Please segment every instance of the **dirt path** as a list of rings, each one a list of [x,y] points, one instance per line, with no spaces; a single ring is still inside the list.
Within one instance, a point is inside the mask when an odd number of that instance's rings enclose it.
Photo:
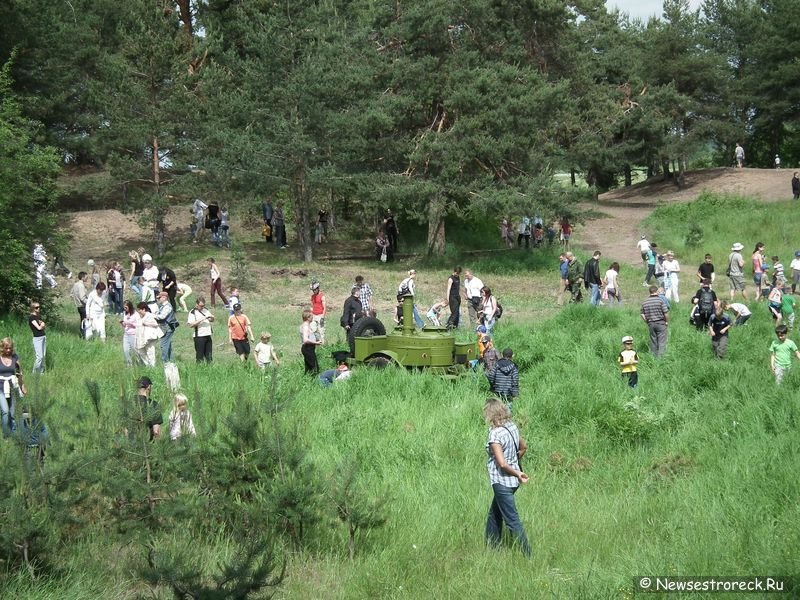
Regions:
[[[718,168],[687,172],[685,188],[678,190],[671,182],[651,181],[612,191],[600,196],[598,203],[589,203],[582,205],[583,209],[594,212],[598,217],[588,220],[584,226],[577,227],[574,235],[576,246],[587,253],[600,248],[606,257],[637,266],[642,260],[636,246],[641,234],[649,233],[641,228],[641,223],[658,206],[675,202],[689,202],[695,199],[705,190],[719,194],[737,195],[758,198],[764,201],[780,201],[790,199],[792,170]]]

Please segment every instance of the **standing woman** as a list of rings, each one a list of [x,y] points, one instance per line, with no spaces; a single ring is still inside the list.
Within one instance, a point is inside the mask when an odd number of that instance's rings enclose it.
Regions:
[[[222,290],[222,282],[220,272],[215,262],[215,258],[208,258],[208,265],[210,270],[211,286],[210,290],[211,306],[216,307],[215,294],[218,294],[224,305],[228,305],[228,300]]]
[[[33,345],[35,357],[35,361],[33,369],[33,374],[40,374],[44,373],[45,364],[46,346],[45,323],[41,318],[41,306],[39,302],[33,302],[31,305],[31,313],[29,316],[29,323],[33,336]]]
[[[127,366],[133,366],[135,358],[138,362],[138,355],[136,349],[136,333],[139,323],[140,318],[133,305],[130,300],[123,301],[123,313],[119,322],[123,329],[123,352]]]
[[[674,253],[670,249],[667,254],[662,266],[665,274],[664,281],[664,286],[667,299],[679,303],[679,278],[680,266],[678,262],[674,257]]]
[[[131,262],[130,289],[136,299],[141,296],[141,290],[139,286],[139,277],[143,276],[144,265],[140,258],[138,251],[131,250],[129,253],[129,257]]]
[[[456,266],[448,279],[446,292],[445,296],[448,300],[450,315],[448,318],[446,326],[451,329],[459,327],[460,317],[460,306],[461,302],[460,293],[460,274],[462,270],[460,266]]]
[[[0,421],[2,425],[3,437],[6,437],[15,430],[14,419],[14,412],[15,408],[14,397],[26,394],[26,390],[22,379],[21,368],[18,357],[14,351],[14,344],[11,338],[6,337],[0,341],[0,382],[4,388],[0,394]]]
[[[91,326],[86,328],[86,339],[92,339],[96,333],[102,342],[106,341],[105,319],[106,285],[102,281],[97,283],[95,289],[87,296],[86,307],[87,318],[90,322]]]
[[[490,334],[496,321],[495,316],[497,308],[497,301],[489,287],[485,286],[481,289],[482,296],[481,303],[483,318],[483,323],[486,328],[486,333]]]
[[[317,338],[312,328],[313,314],[311,311],[307,310],[302,312],[302,323],[300,327],[301,343],[301,352],[304,358],[305,374],[310,373],[316,375],[319,371],[316,354],[316,346],[323,344]]]
[[[137,306],[137,312],[139,316],[136,332],[136,348],[139,358],[144,365],[150,367],[154,367],[156,363],[156,357],[155,348],[158,341],[162,337],[163,333],[155,317],[150,311],[147,303],[141,301]]]
[[[526,556],[530,557],[531,549],[516,508],[514,496],[520,484],[529,482],[529,476],[522,471],[519,461],[527,451],[527,445],[520,436],[518,428],[511,420],[511,415],[505,403],[493,398],[487,401],[483,410],[484,419],[490,428],[486,448],[488,459],[487,464],[490,482],[494,495],[488,514],[485,532],[486,542],[493,547],[498,546],[501,540],[503,523],[508,527]]]
[[[166,292],[168,294],[169,302],[173,311],[177,310],[176,298],[178,290],[177,283],[177,278],[175,272],[167,267],[162,266],[160,270],[158,278],[162,292]]]

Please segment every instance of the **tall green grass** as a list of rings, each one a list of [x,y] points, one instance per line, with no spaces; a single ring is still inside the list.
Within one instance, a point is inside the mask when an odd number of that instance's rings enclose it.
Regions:
[[[689,327],[687,301],[673,308],[668,354],[658,361],[647,350],[647,329],[637,313],[644,292],[640,285],[623,308],[569,307],[554,313],[555,267],[546,254],[528,258],[477,259],[473,266],[484,281],[496,282],[507,311],[495,332],[496,345],[513,347],[521,373],[521,397],[514,403],[515,419],[531,446],[524,465],[532,480],[517,493],[517,505],[535,552],[529,562],[510,546],[490,551],[483,544],[483,529],[491,495],[486,472],[486,427],[479,415],[489,387],[480,371],[453,382],[423,372],[358,368],[350,380],[325,389],[303,374],[298,345],[296,298],[305,297],[308,282],[288,275],[268,279],[265,290],[243,297],[256,331],[268,327],[283,356],[276,387],[281,419],[297,428],[297,441],[307,448],[322,485],[332,486],[340,464],[353,457],[360,464],[365,496],[388,497],[386,526],[360,532],[355,560],[348,559],[346,529],[333,519],[316,528],[303,549],[286,549],[287,577],[277,598],[631,598],[634,575],[785,575],[800,572],[800,482],[800,447],[798,443],[800,364],[778,388],[769,370],[768,346],[775,335],[764,305],[753,305],[754,315],[746,326],[732,329],[728,358],[714,361],[708,336]],[[141,371],[124,368],[116,329],[106,346],[81,342],[70,330],[49,331],[48,374],[32,386],[56,403],[46,416],[54,437],[48,460],[56,464],[86,449],[85,428],[96,426],[83,381],[97,380],[104,409],[111,410]],[[23,574],[6,574],[0,583],[3,596],[22,598],[131,598],[152,593],[133,579],[131,565],[145,558],[103,531],[109,526],[100,515],[93,528],[75,533],[59,551],[64,577],[33,582]],[[270,382],[252,365],[239,365],[229,348],[219,348],[224,328],[215,328],[215,364],[196,366],[185,325],[176,334],[180,371],[200,436],[213,439],[236,402],[251,402],[268,410]],[[716,258],[732,241],[780,243],[783,220],[794,229],[799,221],[780,204],[760,205],[743,201],[704,199],[695,206],[659,208],[652,223],[659,241],[682,254],[680,225],[692,209],[703,215],[707,245],[686,254],[699,260],[708,248]],[[363,272],[390,304],[395,273],[355,265],[313,267],[328,285],[330,298],[341,296],[350,272]],[[622,335],[633,335],[641,359],[639,388],[631,391],[620,377],[616,361]],[[224,538],[210,538],[196,548],[206,565],[225,560],[232,549]],[[6,320],[3,331],[14,336],[27,370],[32,364],[27,325]],[[419,274],[430,288],[446,279],[444,268]],[[157,399],[169,403],[159,368],[152,370]],[[344,340],[332,318],[328,331],[334,346]],[[781,215],[772,229],[761,227],[774,209]],[[160,540],[165,545],[186,543],[186,539]],[[319,351],[323,369],[333,361]],[[694,287],[684,282],[683,295],[688,298]],[[738,216],[747,206],[757,217]]]

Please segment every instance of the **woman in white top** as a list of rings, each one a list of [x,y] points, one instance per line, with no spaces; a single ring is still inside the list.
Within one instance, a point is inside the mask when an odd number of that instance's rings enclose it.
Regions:
[[[483,323],[486,328],[486,333],[490,334],[495,323],[495,315],[497,308],[497,301],[489,287],[485,286],[481,289],[482,296],[481,303],[483,318]]]
[[[145,366],[153,367],[156,363],[155,347],[159,340],[163,335],[162,330],[155,317],[149,310],[148,305],[141,301],[137,306],[137,312],[140,318],[138,324],[136,332],[136,348],[140,359]]]
[[[674,300],[675,304],[679,302],[679,281],[678,274],[680,271],[680,266],[677,260],[675,260],[673,251],[668,251],[665,259],[662,265],[664,272],[664,287],[667,300]]]
[[[133,366],[134,361],[138,362],[138,354],[136,351],[136,331],[140,318],[131,301],[125,300],[123,304],[123,313],[119,321],[123,329],[123,352],[127,366]]]
[[[106,339],[105,322],[106,288],[106,284],[100,281],[91,293],[87,297],[85,308],[88,320],[90,321],[91,327],[86,328],[85,336],[87,340],[93,338],[94,334],[97,334],[103,343]]]
[[[174,406],[169,415],[170,437],[173,441],[184,435],[196,436],[196,432],[191,413],[188,409],[188,399],[183,393],[177,393],[174,398]]]
[[[613,262],[605,274],[604,283],[609,305],[615,301],[620,304],[622,303],[622,297],[618,286],[619,284],[619,271],[620,267],[618,262]]]

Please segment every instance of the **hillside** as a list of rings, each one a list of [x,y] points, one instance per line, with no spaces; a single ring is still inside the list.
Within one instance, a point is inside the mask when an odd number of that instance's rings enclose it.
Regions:
[[[641,235],[649,232],[641,230],[640,224],[658,205],[676,202],[689,202],[695,199],[704,191],[758,198],[766,202],[790,199],[792,169],[754,169],[717,168],[686,172],[686,187],[679,189],[671,182],[649,180],[629,187],[617,189],[601,195],[598,202],[584,205],[586,209],[599,213],[597,217],[587,222],[584,227],[576,228],[574,239],[577,247],[588,252],[601,248],[605,255],[630,264],[638,264],[641,260],[635,245]]]

